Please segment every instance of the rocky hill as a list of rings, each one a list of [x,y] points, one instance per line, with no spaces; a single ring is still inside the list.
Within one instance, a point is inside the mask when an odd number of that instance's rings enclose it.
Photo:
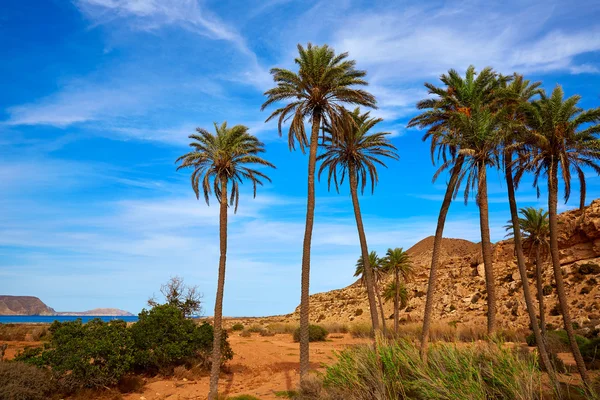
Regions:
[[[31,296],[16,296],[0,295],[0,315],[55,315],[55,310],[49,307],[40,300],[39,298]]]
[[[562,267],[573,318],[581,327],[600,328],[600,290],[598,286],[600,279],[600,199],[591,202],[582,216],[579,210],[568,211],[559,216],[560,235],[559,242]],[[481,323],[485,325],[486,297],[484,274],[480,245],[462,239],[444,239],[438,281],[438,291],[434,308],[434,321],[444,323]],[[527,327],[529,323],[522,294],[522,285],[517,268],[512,239],[494,244],[494,268],[497,291],[499,325],[506,327]],[[345,288],[312,295],[310,299],[311,322],[369,322],[368,302],[365,290],[357,282]],[[400,312],[400,317],[403,322],[422,321],[433,242],[433,236],[420,241],[408,250],[412,258],[416,272],[415,276],[407,285],[410,295],[408,307]],[[556,311],[557,301],[551,265],[547,262],[543,271],[547,312],[547,322],[556,325],[561,325],[561,318]],[[529,276],[532,293],[536,297],[533,263],[528,263]],[[393,319],[393,304],[385,304],[385,316]],[[297,319],[299,312],[298,308],[289,318]],[[393,278],[389,276],[384,279],[382,287]]]
[[[55,315],[68,316],[133,316],[133,314],[123,310],[111,308],[97,308],[88,311],[80,312],[59,312]]]
[[[39,298],[31,296],[18,296],[0,295],[0,315],[10,316],[21,315],[75,316],[132,316],[133,314],[122,310],[110,308],[99,308],[87,311],[79,312],[57,312],[52,308],[43,303]]]

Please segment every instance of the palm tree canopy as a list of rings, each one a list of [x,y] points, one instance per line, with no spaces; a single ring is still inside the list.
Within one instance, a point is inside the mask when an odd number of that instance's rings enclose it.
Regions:
[[[383,272],[382,269],[382,259],[377,255],[376,251],[371,251],[369,254],[369,264],[373,272],[373,275],[376,281],[380,279]],[[364,267],[364,263],[362,255],[358,258],[356,265],[356,269],[353,277],[360,277],[361,282],[363,285],[365,280]]]
[[[334,125],[327,124],[326,130],[331,134],[325,138],[323,146],[325,152],[316,159],[323,161],[319,170],[319,180],[324,169],[328,169],[328,187],[330,189],[332,178],[336,189],[339,193],[339,184],[343,183],[346,174],[354,173],[362,194],[369,178],[370,179],[372,193],[378,181],[377,165],[387,167],[381,159],[385,157],[397,160],[396,147],[392,145],[387,137],[390,133],[386,132],[368,133],[383,119],[379,118],[371,118],[369,112],[361,114],[358,106],[353,112],[343,111],[343,117]],[[341,176],[338,182],[338,172]]]
[[[571,170],[575,171],[579,179],[583,205],[585,198],[585,176],[583,168],[588,167],[600,175],[600,140],[596,137],[600,132],[600,107],[586,110],[577,106],[581,96],[575,95],[565,99],[563,89],[557,85],[549,97],[544,91],[540,95],[540,99],[524,105],[527,124],[531,132],[530,137],[531,150],[533,154],[527,164],[517,172],[520,176],[527,170],[532,171],[534,175],[534,186],[539,190],[538,181],[540,176],[547,175],[551,165],[555,165],[561,172],[564,186],[564,195],[565,203],[569,199],[571,191]]]
[[[399,287],[398,296],[399,294],[399,309],[403,309],[407,306],[409,298],[407,288],[403,282],[400,282]],[[386,285],[383,292],[383,298],[385,302],[391,301],[395,299],[396,293],[396,282],[392,281]]]
[[[383,267],[385,272],[390,273],[394,273],[398,270],[399,275],[406,281],[410,279],[414,272],[413,265],[409,254],[401,248],[394,248],[396,249],[389,248],[386,253],[383,263]]]
[[[519,227],[524,236],[524,240],[531,244],[540,245],[545,247],[549,245],[548,241],[549,235],[549,227],[548,212],[540,208],[538,209],[534,207],[520,208],[520,213],[523,217],[519,217]],[[513,226],[510,220],[504,228],[510,233],[506,236],[512,236]]]
[[[252,182],[255,197],[257,185],[262,185],[265,180],[270,182],[270,178],[265,174],[250,166],[256,165],[275,168],[274,165],[260,157],[259,154],[264,152],[264,145],[254,136],[249,133],[247,126],[237,125],[229,128],[226,121],[219,126],[215,123],[215,135],[202,128],[196,128],[197,133],[188,137],[194,140],[190,144],[193,150],[177,159],[175,163],[180,163],[177,169],[189,168],[193,170],[191,177],[191,185],[198,199],[201,191],[208,205],[213,190],[219,203],[220,201],[223,180],[231,182],[232,186],[229,202],[231,206],[235,203],[235,211],[237,211],[239,199],[239,185],[246,179]]]
[[[360,105],[372,108],[376,108],[376,101],[374,96],[366,91],[355,87],[368,85],[364,79],[366,72],[355,68],[355,61],[347,59],[348,53],[335,54],[334,50],[326,45],[316,47],[309,43],[306,48],[298,44],[299,56],[294,60],[298,67],[298,73],[286,69],[278,68],[270,69],[276,86],[265,92],[267,99],[260,109],[263,110],[273,103],[281,101],[289,101],[288,104],[276,110],[268,117],[266,122],[278,116],[278,124],[279,134],[282,135],[282,125],[291,119],[288,137],[289,148],[294,150],[296,141],[304,153],[305,147],[309,145],[304,126],[304,117],[311,117],[316,114],[330,121],[336,120],[342,113],[344,104]]]
[[[451,70],[439,78],[445,86],[441,87],[426,83],[429,93],[436,97],[422,100],[417,103],[417,108],[425,111],[409,121],[408,127],[428,128],[422,140],[431,139],[430,151],[433,163],[441,158],[442,163],[434,175],[434,182],[442,172],[452,167],[458,155],[464,156],[465,162],[459,175],[454,194],[456,196],[462,182],[466,178],[464,194],[466,204],[470,194],[477,186],[479,168],[497,166],[499,162],[497,150],[501,140],[499,132],[500,124],[506,117],[507,110],[498,104],[500,89],[513,78],[500,75],[488,67],[477,73],[474,67],[470,66],[463,77],[455,70]]]

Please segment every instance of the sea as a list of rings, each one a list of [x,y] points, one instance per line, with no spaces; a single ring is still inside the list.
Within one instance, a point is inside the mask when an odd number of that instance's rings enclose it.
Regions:
[[[56,321],[64,322],[69,321],[74,321],[80,318],[84,324],[85,323],[95,318],[99,318],[103,321],[108,322],[114,320],[123,320],[126,322],[136,322],[139,318],[135,316],[65,316],[58,315],[56,316],[46,316],[36,315],[24,316],[20,315],[18,316],[0,316],[0,324],[9,324],[32,323],[45,323],[50,324]]]

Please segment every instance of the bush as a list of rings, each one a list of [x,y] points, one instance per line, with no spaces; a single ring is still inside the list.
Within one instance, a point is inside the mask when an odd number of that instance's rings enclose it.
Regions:
[[[244,325],[240,323],[237,323],[233,325],[232,328],[233,331],[240,331],[244,330]]]
[[[267,324],[267,329],[271,332],[279,334],[293,334],[293,332],[297,329],[298,325],[297,324],[283,323],[273,323],[268,325]]]
[[[186,319],[179,309],[170,305],[159,305],[149,310],[143,310],[139,315],[139,320],[130,329],[135,349],[135,369],[145,371],[156,372],[160,371],[170,373],[175,366],[181,365],[193,358],[199,358],[202,363],[206,364],[210,363],[210,355],[212,351],[213,339],[213,327],[207,323],[197,324],[192,320]],[[223,329],[222,346],[222,362],[232,359],[233,353],[227,340],[227,333]]]
[[[242,337],[247,338],[252,336],[250,331],[246,330],[245,330],[240,333],[240,337]]]
[[[120,320],[105,323],[98,319],[94,319],[85,324],[79,319],[71,322],[55,322],[50,326],[51,339],[45,349],[30,349],[18,355],[15,359],[37,366],[49,366],[59,378],[63,387],[67,391],[72,391],[82,387],[93,388],[116,385],[122,376],[130,370],[134,360],[133,351],[133,343],[125,322]]]
[[[318,393],[320,399],[338,399],[369,400],[374,398],[387,399],[399,399],[408,398],[420,400],[431,399],[538,399],[540,390],[540,375],[537,363],[533,356],[506,348],[499,344],[487,344],[464,347],[442,344],[429,347],[427,364],[421,360],[418,347],[405,339],[383,344],[374,349],[372,345],[359,346],[342,351],[336,363],[328,368],[324,374],[323,385],[325,396],[316,389],[311,387],[311,393]]]
[[[349,330],[352,337],[357,338],[369,338],[373,337],[373,330],[370,324],[357,324],[351,325],[351,326]]]
[[[9,361],[11,362],[0,362],[0,399],[5,400],[45,400],[51,398],[55,391],[55,382],[49,372],[21,362]]]
[[[547,350],[552,353],[570,352],[571,350],[568,338],[566,331],[562,330],[554,330],[552,331],[548,331],[546,336],[547,346]],[[579,348],[583,352],[584,347],[590,343],[590,340],[584,337],[575,334],[575,338]],[[529,346],[536,346],[536,342],[533,332],[526,337],[526,341]]]
[[[322,327],[318,325],[309,325],[309,342],[325,341],[329,333]],[[295,342],[300,342],[300,328],[298,328],[294,331],[293,338]]]

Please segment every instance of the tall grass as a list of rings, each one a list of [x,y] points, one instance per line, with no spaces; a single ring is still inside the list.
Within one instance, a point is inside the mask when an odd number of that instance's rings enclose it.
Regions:
[[[497,343],[464,345],[460,346],[440,343],[432,346],[429,351],[427,364],[420,359],[418,347],[409,341],[401,339],[395,342],[383,342],[375,348],[371,345],[359,346],[345,350],[338,354],[338,361],[326,370],[319,395],[323,399],[369,400],[374,399],[416,399],[420,400],[505,399],[526,400],[539,398],[541,389],[540,374],[535,356],[513,350]]]

